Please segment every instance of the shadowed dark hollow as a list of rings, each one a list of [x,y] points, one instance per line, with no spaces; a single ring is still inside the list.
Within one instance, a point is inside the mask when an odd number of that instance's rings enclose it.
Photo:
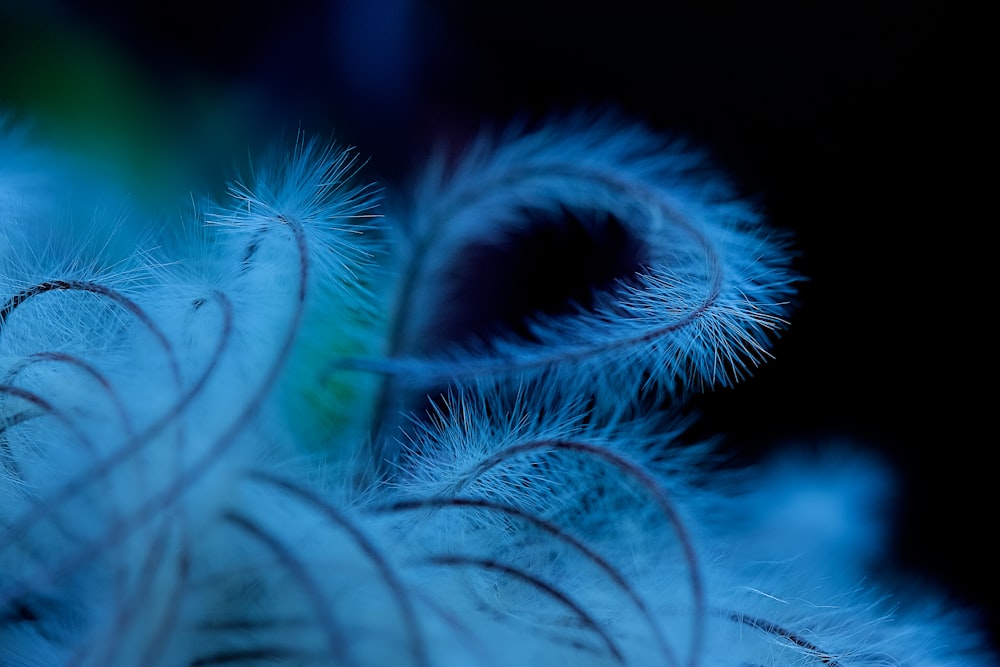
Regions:
[[[643,266],[646,254],[641,242],[614,216],[602,211],[568,209],[564,206],[556,216],[550,211],[527,209],[520,212],[523,223],[518,230],[506,233],[499,242],[477,242],[466,246],[449,269],[448,288],[436,305],[435,320],[439,325],[431,345],[435,350],[454,343],[465,343],[512,335],[528,340],[536,340],[530,329],[530,321],[540,316],[556,316],[571,313],[577,307],[592,308],[595,293],[613,288],[616,283],[629,283]]]

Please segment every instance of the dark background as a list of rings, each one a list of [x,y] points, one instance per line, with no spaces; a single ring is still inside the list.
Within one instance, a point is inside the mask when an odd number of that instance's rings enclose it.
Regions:
[[[357,145],[371,159],[368,175],[398,186],[415,170],[435,139],[467,139],[485,123],[502,124],[514,117],[610,105],[660,130],[683,133],[710,150],[743,193],[757,197],[775,226],[794,231],[804,283],[790,329],[775,348],[776,359],[738,389],[715,392],[701,402],[707,430],[728,433],[727,444],[750,457],[777,445],[849,441],[884,455],[899,470],[903,498],[897,543],[898,567],[907,577],[947,586],[957,601],[981,605],[987,627],[996,637],[994,548],[988,541],[996,528],[990,408],[993,343],[987,231],[994,222],[978,212],[971,156],[982,151],[976,125],[971,39],[955,16],[907,2],[743,3],[736,9],[712,2],[653,3],[624,0],[594,3],[380,0],[166,3],[125,9],[110,1],[85,3],[0,3],[0,102],[72,148],[110,150],[141,191],[153,179],[173,194],[220,183],[247,146],[301,129]]]

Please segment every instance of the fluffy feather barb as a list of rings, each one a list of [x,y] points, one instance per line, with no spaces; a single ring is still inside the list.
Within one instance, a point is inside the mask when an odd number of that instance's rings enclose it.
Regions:
[[[288,160],[272,158],[230,191],[230,200],[187,222],[181,241],[116,256],[55,214],[50,192],[71,175],[9,133],[0,136],[0,663],[7,665],[516,665],[527,664],[715,666],[967,665],[989,659],[958,619],[888,606],[859,587],[879,529],[865,502],[886,492],[878,467],[859,461],[865,486],[828,484],[833,463],[823,464],[824,485],[802,483],[811,462],[760,474],[704,472],[710,449],[675,443],[690,421],[678,412],[688,391],[738,380],[765,357],[794,290],[787,242],[709,174],[698,154],[631,125],[575,120],[475,145],[457,164],[431,163],[409,207],[380,219],[374,190],[359,184],[355,153],[298,139]],[[87,240],[64,252],[38,231]],[[802,516],[830,521],[803,537]],[[560,274],[535,273],[550,262],[567,269]],[[588,261],[561,261],[578,250]]]

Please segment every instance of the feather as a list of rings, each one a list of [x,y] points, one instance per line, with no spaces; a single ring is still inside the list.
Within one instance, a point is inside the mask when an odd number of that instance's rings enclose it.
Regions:
[[[544,381],[562,387],[585,381],[601,403],[614,403],[613,396],[647,394],[660,398],[739,380],[768,355],[769,340],[782,326],[797,277],[791,270],[787,237],[766,228],[750,204],[738,200],[723,181],[707,169],[706,158],[679,139],[667,140],[634,125],[582,115],[558,120],[527,134],[508,133],[495,146],[484,139],[448,170],[439,157],[419,186],[408,211],[394,218],[401,258],[387,358],[346,362],[390,375],[384,398],[389,413],[409,406],[405,393],[420,393],[459,379],[549,377]],[[610,263],[594,277],[584,274],[551,297],[563,312],[546,312],[545,303],[532,311],[531,297],[586,261]],[[573,253],[572,239],[580,237],[594,245],[590,256]],[[527,312],[505,312],[504,303],[528,303]],[[505,268],[489,258],[496,255],[513,263]]]
[[[363,181],[355,151],[298,136],[287,157],[270,157],[230,188],[228,201],[195,206],[174,238],[154,238],[144,220],[73,217],[93,200],[53,204],[63,181],[84,182],[58,158],[33,149],[9,127],[0,132],[0,648],[3,665],[492,665],[534,664],[712,666],[986,665],[993,658],[965,615],[936,610],[934,593],[917,592],[893,601],[866,580],[879,558],[887,518],[871,509],[890,502],[891,475],[881,463],[834,445],[827,459],[785,458],[753,470],[718,469],[711,444],[684,444],[692,419],[685,398],[709,386],[737,382],[764,360],[788,313],[796,282],[789,240],[733,195],[695,150],[619,120],[581,116],[484,140],[452,164],[432,160],[408,206],[380,217],[377,192]],[[569,253],[562,276],[534,270]]]

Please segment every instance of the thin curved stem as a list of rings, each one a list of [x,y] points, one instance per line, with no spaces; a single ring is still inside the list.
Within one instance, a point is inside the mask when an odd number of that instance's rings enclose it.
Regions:
[[[95,647],[103,653],[99,660],[90,651],[93,647],[82,643],[63,667],[75,667],[89,661],[95,664],[109,664],[113,660],[116,649],[115,642],[126,635],[129,622],[135,618],[136,611],[148,596],[156,570],[163,561],[166,554],[167,528],[163,527],[158,532],[150,545],[142,565],[135,588],[125,600],[118,604],[106,639]]]
[[[47,399],[36,393],[18,386],[6,384],[0,384],[0,394],[10,395],[23,400],[45,413],[53,417],[69,430],[79,441],[90,454],[97,457],[97,449],[92,439],[77,426],[67,413],[51,404]],[[22,423],[27,420],[22,420],[18,423]]]
[[[170,632],[176,625],[181,615],[185,594],[188,590],[188,580],[191,568],[189,536],[182,532],[181,537],[180,555],[177,564],[177,580],[157,630],[145,648],[141,661],[142,665],[156,665],[163,654],[162,649],[170,637]]]
[[[11,313],[31,298],[50,292],[59,291],[82,292],[94,294],[108,299],[121,307],[139,321],[153,336],[164,352],[175,388],[180,393],[183,383],[179,360],[168,337],[139,304],[121,292],[102,284],[91,281],[54,279],[41,282],[12,296],[0,310],[0,335],[4,330],[4,326]],[[183,424],[176,423],[178,465],[180,464],[185,440]]]
[[[578,603],[557,588],[541,579],[525,571],[505,563],[500,562],[493,559],[459,555],[443,555],[431,557],[427,562],[437,565],[452,566],[473,566],[492,571],[515,578],[524,582],[553,598],[576,614],[582,623],[599,637],[606,647],[608,651],[618,663],[624,664],[624,656],[611,637],[591,615]]]
[[[0,550],[10,546],[22,532],[54,512],[58,506],[106,476],[141,451],[148,441],[158,435],[175,421],[192,405],[207,383],[218,365],[231,337],[233,328],[232,307],[228,298],[220,292],[213,292],[223,311],[223,327],[215,349],[208,363],[196,381],[162,416],[94,466],[67,481],[42,504],[25,513],[10,525],[8,536],[0,536]]]
[[[783,638],[796,646],[809,652],[818,660],[829,667],[842,667],[841,663],[831,654],[793,632],[772,622],[762,619],[735,612],[726,612],[729,620],[749,626],[771,635]]]
[[[120,306],[130,313],[150,331],[163,349],[168,359],[171,373],[178,387],[181,383],[181,373],[179,363],[172,345],[166,336],[140,305],[122,293],[99,283],[77,280],[48,280],[37,284],[12,296],[0,310],[0,335],[4,330],[4,325],[12,312],[30,298],[52,291],[76,291],[92,293],[107,298]]]
[[[343,513],[314,492],[277,476],[261,471],[250,472],[251,479],[280,488],[294,495],[318,511],[331,522],[347,532],[353,540],[375,566],[387,587],[391,590],[399,607],[409,634],[418,666],[426,667],[430,664],[426,645],[419,628],[413,603],[403,582],[373,542],[364,534],[362,530]]]
[[[22,370],[33,364],[45,362],[50,362],[66,364],[80,370],[97,382],[113,403],[127,437],[131,437],[135,434],[134,425],[130,415],[121,396],[104,373],[91,363],[77,356],[62,352],[51,351],[35,352],[19,362],[8,371],[5,383],[10,384]]]
[[[238,415],[200,458],[177,475],[167,488],[142,503],[130,516],[112,523],[101,537],[86,544],[58,565],[0,593],[0,605],[19,597],[29,591],[28,583],[39,584],[55,580],[92,559],[174,503],[194,484],[199,481],[228,450],[241,432],[247,428],[281,374],[289,357],[304,314],[309,271],[308,254],[304,233],[299,224],[282,218],[278,222],[288,225],[294,234],[299,262],[298,284],[293,308],[288,327],[274,359],[267,369],[262,380]],[[113,459],[123,460],[140,448],[143,442],[139,440],[118,451]],[[83,487],[94,481],[95,474],[74,479],[74,484]],[[186,399],[170,413],[179,414],[195,397],[190,391]],[[14,524],[30,526],[32,517],[30,513]],[[76,490],[65,488],[60,497],[72,495]],[[14,539],[2,539],[0,549],[12,543]],[[163,428],[170,422],[162,420],[153,426]],[[210,365],[213,369],[218,358],[214,356]],[[100,472],[111,464],[97,468]],[[228,327],[223,336],[228,339]],[[207,382],[207,373],[202,379]]]
[[[119,417],[127,438],[134,437],[134,425],[122,398],[105,375],[92,364],[76,356],[66,353],[49,351],[34,353],[20,361],[8,370],[4,384],[10,385],[22,370],[33,364],[45,362],[63,363],[77,368],[96,381],[111,400]],[[0,449],[4,450],[5,463],[14,475],[20,479],[23,477],[7,441],[4,439],[0,441]],[[0,427],[0,434],[11,426],[24,422],[37,415],[27,412],[22,412],[6,419]]]
[[[347,359],[336,362],[336,368],[376,373],[384,376],[375,407],[375,424],[395,423],[387,417],[400,383],[410,376],[419,377],[423,386],[477,377],[547,368],[559,363],[568,363],[617,350],[644,346],[679,332],[699,321],[716,303],[721,296],[724,278],[721,259],[707,237],[656,189],[636,179],[623,178],[615,172],[556,160],[540,160],[533,165],[529,157],[528,164],[504,171],[497,177],[476,182],[476,187],[463,189],[442,208],[432,213],[432,221],[414,240],[416,247],[402,273],[399,284],[403,287],[391,317],[387,359]],[[528,347],[516,356],[490,354],[458,362],[407,357],[407,342],[404,338],[414,304],[414,292],[424,284],[431,242],[447,234],[442,227],[462,210],[473,207],[479,198],[503,189],[523,185],[535,179],[550,179],[555,177],[586,183],[596,183],[622,200],[643,202],[648,211],[657,211],[656,220],[671,221],[673,227],[688,235],[703,252],[708,279],[704,297],[679,321],[645,329],[635,334],[604,337],[570,346],[562,345],[555,349]],[[380,465],[385,453],[376,449],[373,453]],[[376,432],[373,443],[382,441]]]
[[[494,511],[526,522],[555,538],[569,545],[606,574],[632,602],[646,621],[653,633],[666,664],[677,665],[677,659],[648,606],[629,583],[622,573],[603,557],[580,540],[565,531],[556,524],[516,507],[481,499],[458,497],[430,498],[400,501],[370,509],[376,512],[400,512],[431,508],[470,508]]]
[[[705,593],[703,580],[693,543],[680,516],[666,492],[651,474],[642,467],[603,447],[580,441],[554,439],[528,442],[506,448],[483,461],[464,477],[457,490],[470,483],[492,468],[522,454],[539,453],[556,450],[576,452],[596,457],[616,467],[638,482],[651,496],[672,527],[680,543],[689,571],[694,610],[691,645],[687,664],[692,667],[697,664],[704,638]]]
[[[231,511],[223,514],[223,519],[248,533],[273,553],[294,578],[310,600],[320,625],[324,632],[329,650],[329,656],[334,660],[334,664],[342,664],[357,665],[356,661],[350,657],[347,648],[348,643],[344,632],[331,613],[329,604],[319,584],[309,571],[308,567],[282,542],[245,515]]]

